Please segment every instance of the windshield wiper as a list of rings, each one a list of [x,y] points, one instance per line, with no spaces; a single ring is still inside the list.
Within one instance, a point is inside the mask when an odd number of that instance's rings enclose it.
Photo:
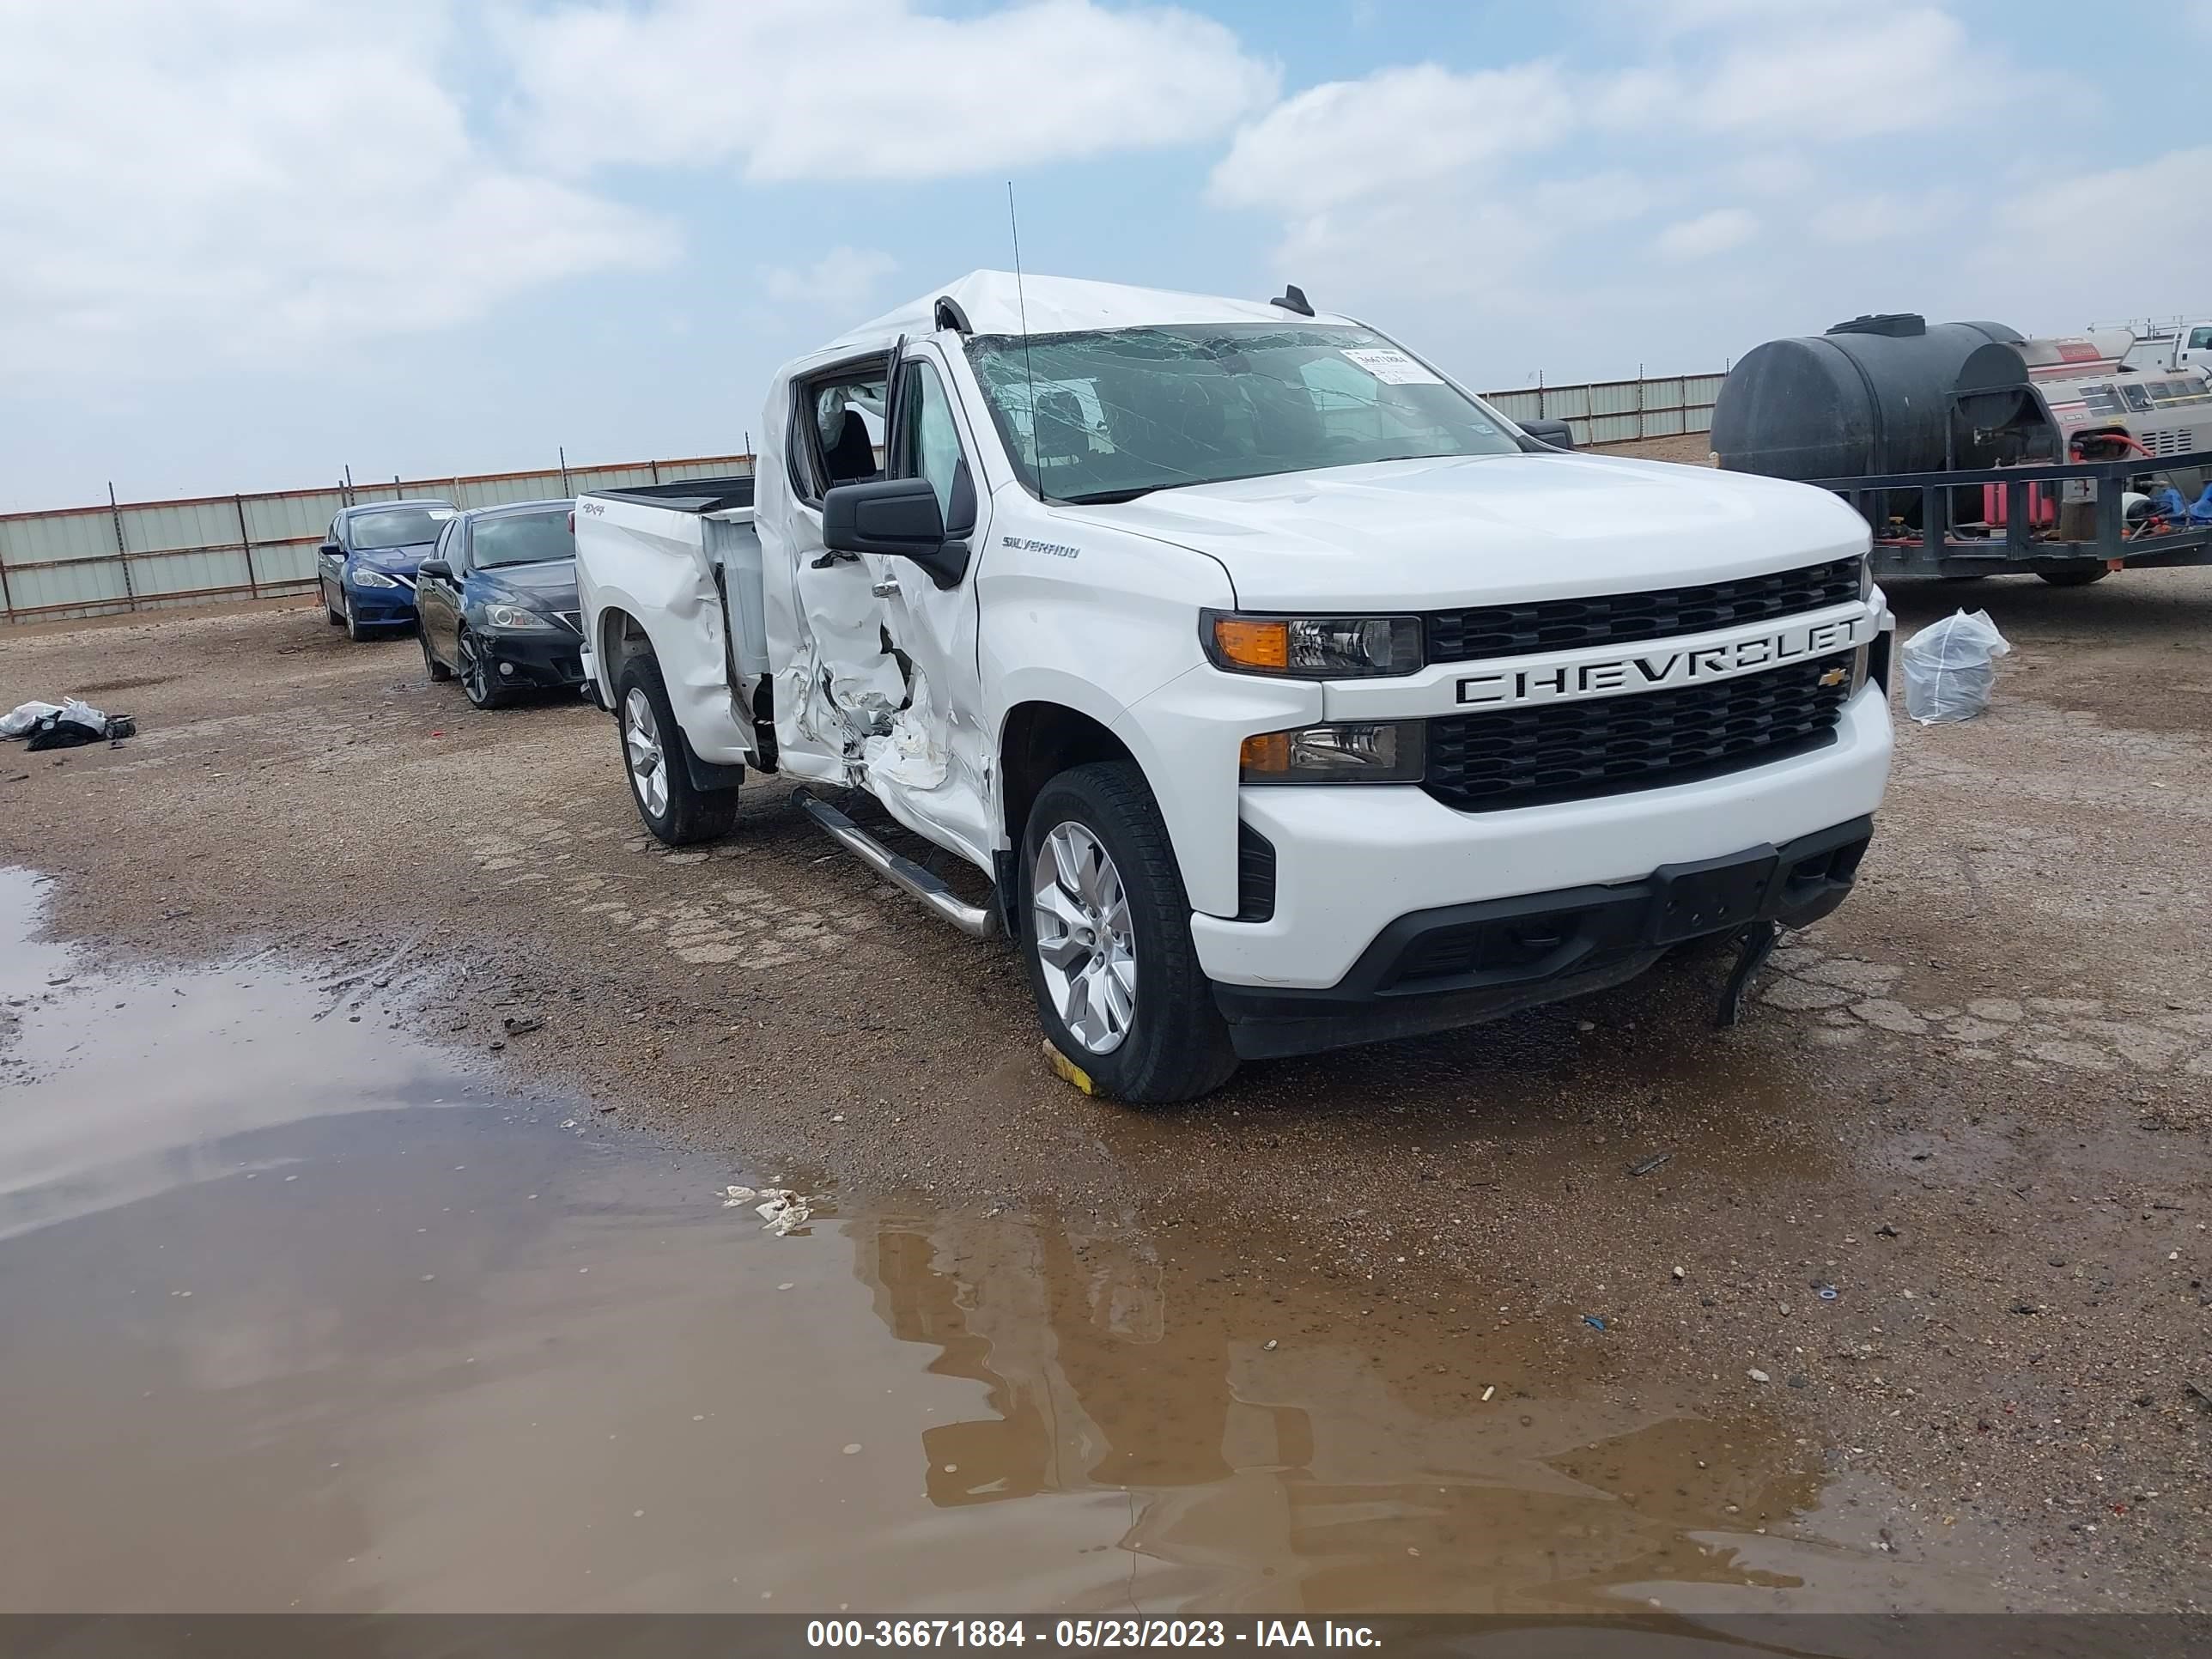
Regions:
[[[1099,491],[1053,498],[1066,503],[1082,505],[1123,503],[1140,497],[1158,489],[1175,487],[1170,484],[1155,484]]]
[[[1116,504],[1128,501],[1155,492],[1237,481],[1243,477],[1265,475],[1230,475],[1220,478],[1188,477],[1145,485],[1052,498],[1070,504]]]

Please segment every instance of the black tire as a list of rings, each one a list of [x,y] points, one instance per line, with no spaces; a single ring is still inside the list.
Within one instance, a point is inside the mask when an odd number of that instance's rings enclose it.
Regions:
[[[1140,770],[1131,762],[1102,762],[1079,766],[1056,775],[1040,793],[1029,816],[1019,866],[1021,896],[1020,946],[1042,1025],[1055,1048],[1091,1079],[1097,1093],[1133,1103],[1166,1104],[1197,1098],[1225,1084],[1238,1066],[1227,1028],[1198,959],[1190,933],[1191,909],[1166,826]],[[1041,959],[1034,877],[1040,852],[1055,827],[1068,823],[1081,825],[1110,857],[1127,901],[1137,987],[1133,1012],[1117,1046],[1100,1054],[1077,1038],[1061,1016]]]
[[[349,601],[346,601],[343,605],[343,622],[349,641],[355,643],[363,642],[372,637],[357,621]]]
[[[471,704],[482,710],[497,709],[509,701],[510,693],[493,675],[489,662],[477,653],[471,635],[465,625],[457,630],[458,676]]]
[[[343,627],[345,619],[340,612],[326,598],[325,601],[325,605],[327,626],[335,627]]]
[[[2107,566],[2096,564],[2086,568],[2040,571],[2036,573],[2043,581],[2059,587],[2074,587],[2085,586],[2104,580],[2111,573]]]
[[[418,636],[428,678],[434,683],[449,682],[453,677],[453,670],[436,657],[428,636],[427,629],[418,623]]]
[[[616,683],[616,729],[633,800],[647,829],[664,843],[674,848],[719,839],[732,829],[739,801],[737,787],[702,790],[693,782],[690,769],[692,753],[673,713],[656,659],[641,653],[627,659]],[[650,802],[647,776],[634,761],[629,704],[633,693],[642,697],[648,707],[661,759],[663,803],[657,811]]]

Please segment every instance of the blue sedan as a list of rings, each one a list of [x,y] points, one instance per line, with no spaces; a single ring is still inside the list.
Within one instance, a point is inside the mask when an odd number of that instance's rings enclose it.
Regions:
[[[349,639],[358,641],[382,629],[412,626],[416,621],[416,570],[459,509],[441,500],[410,500],[347,507],[335,516],[318,553],[319,578],[328,623],[346,627]]]

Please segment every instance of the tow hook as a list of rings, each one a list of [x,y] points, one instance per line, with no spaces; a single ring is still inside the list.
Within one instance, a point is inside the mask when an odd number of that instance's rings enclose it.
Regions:
[[[1779,924],[1768,919],[1753,925],[1737,938],[1739,957],[1723,988],[1716,1020],[1717,1029],[1729,1029],[1737,1025],[1741,1017],[1742,1004],[1753,976],[1763,967],[1781,938],[1783,929]]]

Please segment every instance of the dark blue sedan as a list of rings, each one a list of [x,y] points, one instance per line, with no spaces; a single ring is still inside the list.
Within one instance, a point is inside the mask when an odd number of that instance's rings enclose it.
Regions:
[[[453,517],[416,575],[419,633],[427,671],[434,681],[459,677],[469,700],[478,708],[494,708],[523,688],[570,688],[582,684],[580,622],[575,571],[573,501],[558,500],[477,509]]]
[[[346,626],[349,638],[358,641],[384,629],[410,625],[416,622],[416,572],[459,509],[440,500],[411,500],[354,506],[341,510],[334,518],[319,550],[318,568],[322,597],[330,624]]]

